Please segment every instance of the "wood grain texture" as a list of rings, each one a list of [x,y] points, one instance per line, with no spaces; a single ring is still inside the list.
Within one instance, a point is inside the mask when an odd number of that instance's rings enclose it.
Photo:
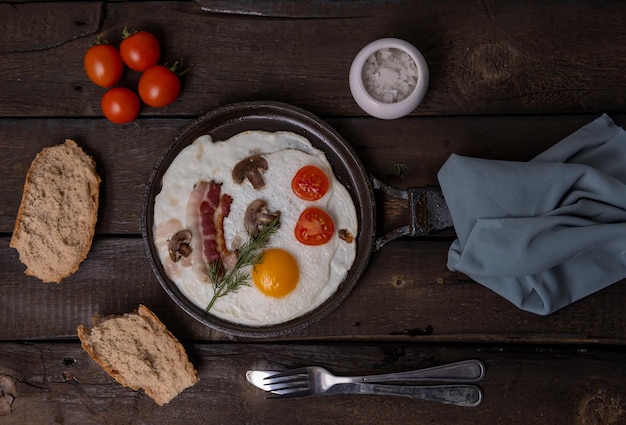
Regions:
[[[5,34],[0,41],[0,117],[100,116],[99,99],[104,90],[90,83],[81,67],[83,54],[98,35],[118,44],[123,26],[130,25],[154,31],[163,45],[163,60],[183,58],[194,67],[186,78],[183,92],[177,103],[163,109],[143,108],[143,116],[194,116],[219,105],[242,100],[272,99],[293,103],[315,113],[342,116],[364,115],[350,95],[347,76],[353,58],[363,46],[380,37],[399,37],[416,45],[423,53],[430,67],[430,89],[415,115],[578,113],[624,111],[626,92],[622,73],[626,47],[625,5],[618,1],[603,2],[602,8],[589,1],[572,1],[565,7],[559,2],[490,2],[455,0],[442,2],[378,1],[340,2],[307,1],[292,3],[238,1],[230,2],[48,2],[3,4],[0,21]],[[128,72],[121,85],[135,86],[138,75]]]
[[[171,424],[229,424],[233,423],[312,424],[376,424],[388,422],[390,418],[399,423],[427,423],[539,425],[570,424],[624,424],[626,419],[626,357],[623,349],[586,349],[545,347],[539,350],[492,345],[480,345],[470,348],[459,346],[434,346],[427,344],[404,344],[373,345],[361,344],[321,345],[190,344],[186,349],[200,376],[200,381],[161,408],[141,392],[135,392],[117,384],[75,343],[57,343],[13,344],[0,342],[0,380],[8,406],[0,420],[5,425],[28,423],[35,416],[39,423],[85,424],[141,424],[148,423]],[[477,358],[486,363],[486,378],[478,384],[484,392],[484,402],[478,408],[464,408],[392,397],[374,396],[340,396],[292,399],[283,401],[265,400],[264,394],[244,380],[247,369],[281,370],[313,364],[324,366],[336,374],[350,375],[369,374],[416,369],[466,359]]]
[[[547,317],[538,316],[518,310],[494,293],[446,269],[447,241],[418,241],[393,241],[374,255],[363,277],[347,300],[324,320],[296,333],[285,336],[282,340],[353,340],[410,341],[414,340],[468,342],[493,341],[503,342],[613,344],[626,345],[626,325],[623,309],[626,281],[621,282]],[[3,270],[0,285],[0,340],[75,338],[78,324],[89,324],[92,314],[118,314],[133,310],[142,302],[160,316],[164,323],[184,340],[230,340],[235,338],[209,329],[189,317],[168,298],[151,271],[141,238],[97,238],[87,259],[76,273],[60,284],[44,284],[34,278],[23,275],[23,269],[15,251],[7,247],[7,238],[0,246],[0,270]]]
[[[151,270],[141,236],[141,215],[145,188],[154,166],[182,129],[206,111],[237,101],[275,100],[301,107],[321,117],[343,136],[371,175],[402,189],[437,184],[437,172],[451,154],[525,162],[605,112],[621,126],[626,125],[626,3],[619,1],[423,1],[380,0],[275,2],[271,0],[121,1],[0,1],[0,348],[0,424],[258,424],[325,424],[436,423],[531,425],[626,425],[626,279],[544,318],[518,310],[498,295],[445,267],[452,234],[391,242],[374,254],[360,282],[342,305],[321,322],[276,340],[240,339],[209,329],[185,314],[165,293]],[[77,272],[60,284],[45,284],[27,275],[9,243],[29,163],[41,149],[67,139],[75,139],[96,161],[102,181],[99,218],[92,250]],[[75,327],[89,323],[93,314],[121,314],[142,304],[149,306],[184,344],[202,380],[161,409],[146,395],[121,387],[80,349]],[[480,385],[486,396],[480,408],[468,409],[390,397],[346,396],[271,401],[244,380],[247,368],[286,369],[315,363],[345,375],[410,370],[469,358],[480,358],[487,365],[487,376]],[[162,109],[143,107],[136,122],[118,127],[103,119],[99,103],[104,90],[90,83],[83,70],[83,55],[98,35],[117,45],[125,25],[155,32],[163,47],[163,62],[182,58],[191,66],[178,101]],[[373,119],[362,112],[349,93],[348,74],[352,59],[364,45],[383,36],[407,39],[423,52],[430,69],[430,86],[423,103],[408,117],[391,121]],[[375,195],[379,234],[408,223],[407,204],[379,194]],[[119,85],[135,88],[140,74],[127,71]],[[401,176],[392,173],[395,163],[407,166]]]
[[[0,151],[12,153],[0,157],[0,233],[12,232],[26,173],[33,158],[44,147],[60,143],[68,137],[77,141],[96,161],[101,179],[101,203],[96,231],[100,234],[140,234],[144,190],[156,163],[169,147],[178,133],[192,123],[193,119],[141,119],[129,125],[118,126],[103,120],[73,119],[0,119]],[[503,117],[416,117],[390,121],[351,118],[321,117],[337,130],[355,151],[368,172],[388,183],[403,188],[437,184],[437,172],[451,153],[494,159],[527,161],[599,115],[584,115]],[[387,230],[408,223],[406,203],[390,202],[381,211],[381,229]],[[401,177],[395,176],[392,170],[395,163],[403,163],[408,167]],[[613,114],[612,118],[620,125],[626,125],[626,115]]]

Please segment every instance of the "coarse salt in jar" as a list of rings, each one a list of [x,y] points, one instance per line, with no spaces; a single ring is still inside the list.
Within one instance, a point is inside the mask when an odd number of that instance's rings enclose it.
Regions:
[[[411,113],[421,102],[428,88],[429,76],[427,64],[419,50],[409,43],[403,40],[392,38],[387,38],[374,41],[363,48],[356,56],[351,66],[349,79],[351,92],[358,105],[366,112],[375,117],[383,119],[396,119]]]

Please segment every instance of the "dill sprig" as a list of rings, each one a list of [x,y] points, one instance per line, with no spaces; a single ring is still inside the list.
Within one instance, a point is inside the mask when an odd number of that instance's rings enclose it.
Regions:
[[[249,286],[250,274],[241,270],[246,267],[261,263],[263,260],[263,250],[269,242],[270,238],[279,229],[279,218],[260,228],[258,235],[253,236],[249,234],[249,240],[239,248],[237,261],[233,269],[227,273],[224,269],[221,261],[216,261],[208,264],[208,274],[214,288],[214,295],[205,310],[207,312],[211,309],[217,299],[230,293],[235,292],[242,286]]]

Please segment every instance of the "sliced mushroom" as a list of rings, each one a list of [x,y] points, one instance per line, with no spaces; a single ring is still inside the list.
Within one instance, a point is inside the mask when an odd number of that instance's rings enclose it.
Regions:
[[[192,250],[190,243],[191,243],[192,233],[188,230],[181,230],[172,237],[169,242],[169,254],[172,261],[177,262],[183,257],[186,257],[191,254]]]
[[[254,188],[257,189],[264,187],[265,183],[263,178],[263,174],[268,168],[267,161],[262,157],[258,155],[254,155],[244,159],[237,163],[233,169],[232,174],[233,180],[240,185],[245,179],[248,179]]]
[[[280,218],[280,211],[270,212],[267,207],[267,204],[264,200],[258,199],[249,204],[244,216],[244,227],[251,236],[256,236],[264,226],[265,226]]]

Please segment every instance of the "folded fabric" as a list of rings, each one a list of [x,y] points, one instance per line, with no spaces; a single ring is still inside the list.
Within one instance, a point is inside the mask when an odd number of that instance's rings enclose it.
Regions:
[[[549,314],[626,277],[626,133],[607,116],[603,115],[528,162],[489,160],[452,155],[439,171],[438,178],[452,217],[457,237],[450,247],[448,258],[449,269],[463,273],[499,294],[521,309],[542,315]]]

